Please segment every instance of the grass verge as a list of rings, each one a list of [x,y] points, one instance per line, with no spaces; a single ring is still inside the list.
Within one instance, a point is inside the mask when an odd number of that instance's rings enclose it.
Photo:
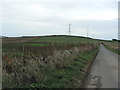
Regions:
[[[35,83],[31,84],[31,87],[34,88],[78,88],[82,87],[83,82],[86,75],[87,70],[90,65],[91,61],[92,62],[98,51],[98,47],[97,49],[92,50],[84,53],[77,56],[72,63],[73,64],[68,65],[64,68],[60,69],[55,69],[57,68],[51,69],[50,67],[46,67],[45,73],[46,77],[41,83]]]
[[[105,47],[113,52],[114,52],[120,55],[120,49],[119,48],[117,49],[111,48],[110,46],[106,45],[104,45]]]

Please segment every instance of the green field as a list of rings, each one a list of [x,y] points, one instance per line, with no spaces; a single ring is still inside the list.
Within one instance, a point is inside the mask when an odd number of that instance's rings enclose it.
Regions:
[[[40,36],[35,38],[35,39],[25,42],[17,43],[19,42],[7,43],[3,43],[3,49],[2,47],[3,53],[8,54],[18,55],[22,55],[23,50],[25,52],[35,52],[40,53],[35,50],[41,50],[38,48],[40,48],[44,47],[42,48],[49,47],[47,48],[51,47],[62,48],[66,46],[70,46],[68,47],[72,46],[71,47],[76,45],[77,44],[86,44],[90,43],[94,44],[107,43],[108,45],[110,44],[114,45],[114,42],[101,40],[88,38],[86,37],[70,36],[61,35],[57,35],[53,36]],[[116,46],[116,43],[115,44]]]
[[[3,43],[3,49],[2,47],[3,53],[11,55],[13,54],[14,55],[22,55],[22,52],[28,50],[26,51],[35,52],[33,51],[38,52],[35,50],[39,50],[39,48],[44,47],[49,47],[51,46],[61,48],[66,46],[66,44],[69,45],[67,44],[75,46],[75,44],[84,43],[101,43],[101,41],[99,40],[95,40],[88,38],[83,37],[71,36],[66,36],[62,35],[64,36],[43,36],[37,37],[34,39],[27,42],[17,43],[19,42],[7,43]],[[27,50],[22,50],[25,49]]]
[[[103,41],[101,40],[91,39],[86,37],[72,36],[66,36],[62,35],[64,36],[60,35],[62,36],[49,36],[43,37],[39,37],[33,40],[35,42],[50,42],[55,43],[53,42],[62,43],[97,43]]]

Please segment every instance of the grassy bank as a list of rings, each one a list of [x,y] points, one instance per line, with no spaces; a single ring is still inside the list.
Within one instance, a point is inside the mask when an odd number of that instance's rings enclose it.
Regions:
[[[105,42],[104,46],[108,49],[120,55],[119,43],[117,42],[110,42],[112,43],[108,43],[106,44]]]
[[[46,67],[46,71],[45,69],[46,73],[45,71],[46,78],[43,82],[39,83],[35,83],[31,84],[31,87],[36,88],[34,87],[40,88],[44,88],[42,87],[47,88],[80,88],[82,84],[86,73],[86,69],[93,59],[96,55],[98,51],[98,47],[97,49],[91,50],[82,54],[78,55],[71,64],[66,66],[65,68],[59,69],[51,69],[50,67]]]
[[[22,41],[18,43],[18,41],[10,39],[11,41],[8,43],[8,40],[4,41],[6,42],[1,45],[3,45],[2,49],[3,49],[2,57],[3,71],[3,77],[2,81],[3,85],[3,88],[26,88],[30,87],[34,88],[36,87],[41,88],[45,87],[46,88],[72,88],[81,87],[85,75],[86,69],[90,63],[97,52],[98,50],[94,48],[98,47],[98,46],[100,42],[99,41],[87,38],[77,37],[60,36],[56,36],[54,37],[36,37],[36,38],[26,42],[22,42]]]
[[[105,45],[106,48],[120,55],[120,50],[119,49],[115,49]]]

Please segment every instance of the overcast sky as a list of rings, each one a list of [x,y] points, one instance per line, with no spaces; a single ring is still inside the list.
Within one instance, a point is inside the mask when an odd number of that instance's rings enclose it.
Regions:
[[[91,37],[102,39],[107,39],[118,38],[118,0],[1,0],[0,3],[0,17],[1,15],[0,21],[0,25],[2,25],[2,35],[5,36],[18,36],[33,35],[31,36],[40,35],[67,35],[68,33],[68,24],[71,23],[72,27],[71,31],[71,35],[84,36],[86,36],[88,30],[88,35]]]

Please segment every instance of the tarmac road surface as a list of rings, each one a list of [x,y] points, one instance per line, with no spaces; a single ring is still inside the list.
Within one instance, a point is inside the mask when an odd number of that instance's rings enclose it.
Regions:
[[[101,44],[99,50],[99,52],[94,62],[93,61],[93,65],[92,65],[87,78],[85,82],[85,88],[118,88],[118,57],[119,55],[110,51],[104,47],[105,46]]]

